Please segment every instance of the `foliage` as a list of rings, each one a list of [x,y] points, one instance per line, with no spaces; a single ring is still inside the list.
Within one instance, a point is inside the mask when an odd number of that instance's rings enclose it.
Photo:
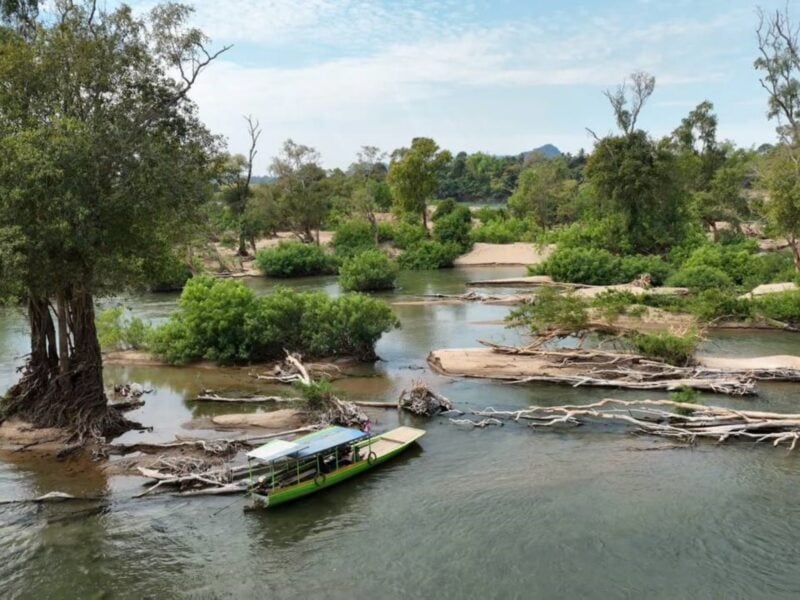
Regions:
[[[627,239],[627,234],[621,219],[614,215],[575,223],[553,231],[550,235],[550,240],[560,248],[591,248],[605,250],[615,254],[625,254],[631,252],[631,247]]]
[[[189,266],[173,252],[165,256],[161,264],[156,266],[152,278],[153,282],[150,287],[151,291],[158,292],[176,291],[182,289],[187,281],[192,277],[192,272]]]
[[[637,130],[622,136],[609,136],[598,142],[587,166],[587,176],[596,190],[602,210],[619,218],[627,241],[635,253],[647,254],[665,251],[679,242],[684,237],[689,215],[687,208],[687,197],[680,181],[675,156],[665,144],[658,144],[649,138],[645,132]]]
[[[316,381],[313,381],[309,384],[299,381],[294,382],[293,386],[299,391],[305,401],[306,407],[309,411],[318,411],[324,409],[328,404],[333,396],[333,392],[331,384],[328,379],[322,378]]]
[[[789,241],[794,253],[795,267],[800,266],[800,249],[798,245],[800,238],[800,167],[793,149],[786,147],[779,147],[769,159],[767,176],[766,180],[769,193],[769,201],[765,206],[766,217],[771,229]]]
[[[700,401],[698,399],[700,395],[698,391],[688,386],[681,386],[679,390],[670,394],[670,399],[674,402],[682,404],[696,404]],[[686,416],[691,415],[694,411],[691,409],[683,407],[679,407],[675,409],[675,413],[681,415]]]
[[[472,245],[470,234],[472,226],[472,215],[470,209],[464,206],[455,206],[448,212],[434,219],[434,238],[438,241],[444,244],[451,243],[456,244],[462,248],[462,252],[468,250]]]
[[[752,301],[758,314],[764,317],[791,324],[796,325],[800,324],[800,291],[791,291],[782,293],[768,294],[757,297]]]
[[[381,250],[367,250],[357,255],[345,260],[340,269],[339,282],[344,291],[361,291],[394,289],[397,272],[397,268]]]
[[[351,219],[340,224],[335,231],[332,241],[332,245],[337,256],[346,257],[352,257],[366,250],[374,249],[376,247],[375,234],[373,227],[368,221],[360,219]]]
[[[523,241],[532,242],[536,241],[539,237],[541,231],[532,219],[524,219],[511,218],[505,219],[499,218],[495,218],[484,222],[472,229],[470,236],[473,242],[477,242],[501,244],[505,244]]]
[[[609,323],[614,323],[621,315],[630,315],[632,316],[641,315],[646,308],[638,304],[639,298],[629,291],[607,290],[595,297],[591,302],[591,307],[596,310],[603,319]]]
[[[274,359],[283,355],[284,349],[316,357],[343,355],[351,355],[364,360],[374,358],[374,346],[382,334],[400,325],[386,303],[358,294],[349,294],[333,299],[320,292],[304,293],[280,287],[270,296],[256,297],[254,292],[239,282],[201,277],[192,280],[183,291],[176,311],[167,323],[156,329],[151,337],[151,350],[175,364],[204,359],[227,363]]]
[[[508,156],[502,157],[494,156],[481,152],[470,154],[458,152],[441,171],[437,196],[444,198],[453,198],[460,201],[504,200],[508,198],[515,186],[521,166],[521,157]]]
[[[152,328],[138,317],[131,317],[123,306],[119,306],[102,311],[98,315],[96,320],[99,343],[104,350],[115,350],[138,349],[146,347],[148,338]]]
[[[709,322],[715,319],[726,318],[746,321],[751,319],[755,312],[755,305],[751,300],[742,298],[734,291],[714,288],[702,291],[693,298],[687,299],[687,310],[696,316],[702,321]]]
[[[530,268],[533,273],[550,275],[555,281],[596,285],[604,285],[626,283],[643,274],[650,274],[654,283],[661,284],[670,270],[669,266],[657,256],[628,256],[620,258],[605,250],[593,248],[562,248],[558,247],[542,264]]]
[[[535,162],[528,168],[522,171],[519,177],[517,187],[508,202],[509,211],[518,218],[532,218],[538,226],[544,229],[550,228],[562,219],[562,213],[572,202],[576,196],[578,185],[576,181],[570,178],[570,173],[566,163],[563,159],[543,159]]]
[[[425,240],[404,251],[398,258],[398,263],[401,268],[407,270],[428,270],[448,267],[452,267],[455,260],[462,252],[462,248],[457,244],[451,242],[445,243],[429,240]]]
[[[319,164],[320,157],[315,149],[295,142],[289,139],[284,142],[280,156],[273,159],[271,170],[276,177],[275,188],[283,219],[287,225],[307,242],[313,241],[315,231],[319,230],[328,207],[329,190],[326,186],[326,173]]]
[[[459,207],[458,203],[451,198],[446,198],[436,204],[436,207],[432,216],[432,220],[435,222],[440,218],[450,214]]]
[[[427,235],[426,231],[421,225],[408,223],[401,221],[392,226],[394,244],[397,248],[404,249],[410,249],[427,239]]]
[[[284,241],[273,247],[262,250],[257,253],[256,262],[260,270],[267,276],[281,278],[327,274],[335,272],[335,262],[333,258],[327,255],[321,247],[315,244],[306,244],[299,242],[288,242]]]
[[[551,330],[558,330],[578,333],[588,325],[588,303],[583,299],[569,292],[562,294],[550,287],[544,287],[538,290],[535,301],[524,305],[512,311],[507,318],[508,322],[526,324],[534,334],[545,333]]]
[[[717,288],[718,289],[725,289],[733,286],[733,281],[725,272],[718,268],[704,265],[693,266],[685,267],[674,274],[666,281],[669,286],[684,287],[688,288],[692,291],[700,291]]]
[[[388,180],[398,207],[405,212],[421,215],[423,226],[427,231],[427,202],[433,196],[438,184],[438,176],[443,167],[448,163],[451,157],[450,153],[446,150],[440,151],[438,146],[432,139],[419,137],[412,140],[411,147],[398,150],[393,154],[388,175]]]
[[[473,217],[483,224],[487,224],[494,221],[505,221],[508,217],[508,212],[504,207],[495,208],[487,206],[482,206],[473,212]]]
[[[682,335],[665,331],[654,333],[635,333],[627,338],[637,352],[649,358],[663,361],[676,366],[685,366],[691,363],[697,347],[700,341],[700,337],[696,330],[691,330]]]

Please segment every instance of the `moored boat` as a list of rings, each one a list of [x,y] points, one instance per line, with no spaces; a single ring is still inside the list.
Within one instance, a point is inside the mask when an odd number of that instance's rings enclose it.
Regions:
[[[267,473],[251,477],[249,492],[255,507],[272,507],[297,499],[339,483],[394,458],[425,434],[424,430],[403,426],[382,434],[371,435],[356,429],[332,426],[299,438],[293,441],[276,440],[252,450],[247,456],[251,465],[258,464],[269,469]]]

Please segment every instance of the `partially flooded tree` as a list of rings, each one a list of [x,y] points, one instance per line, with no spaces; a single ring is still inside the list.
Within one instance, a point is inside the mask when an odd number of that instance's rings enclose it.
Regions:
[[[373,146],[363,146],[357,155],[357,161],[350,166],[349,173],[356,181],[356,185],[351,194],[350,199],[353,211],[364,218],[370,223],[376,243],[378,242],[378,228],[376,212],[382,208],[387,208],[391,201],[390,192],[385,181],[387,172],[387,168],[385,163],[386,153]]]
[[[176,233],[184,230],[208,196],[210,167],[218,143],[201,124],[187,94],[203,70],[222,52],[210,53],[202,33],[185,25],[191,9],[177,4],[158,5],[142,20],[125,5],[107,14],[91,2],[84,4],[57,0],[54,14],[43,15],[25,35],[9,28],[0,31],[0,201],[0,263],[9,279],[0,280],[0,294],[24,305],[30,325],[31,351],[20,381],[10,389],[3,405],[5,415],[18,415],[38,425],[71,428],[79,438],[115,435],[130,425],[119,412],[108,406],[103,386],[102,363],[95,324],[94,298],[148,282],[169,255]]]

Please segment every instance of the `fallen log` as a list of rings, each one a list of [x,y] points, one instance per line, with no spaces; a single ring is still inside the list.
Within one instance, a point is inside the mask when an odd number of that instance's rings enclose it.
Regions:
[[[768,441],[775,447],[785,443],[792,451],[800,438],[800,414],[787,414],[740,410],[667,400],[631,400],[605,399],[598,402],[583,405],[533,406],[515,411],[496,410],[491,407],[472,413],[478,416],[500,419],[527,420],[532,428],[542,428],[566,426],[573,427],[587,424],[593,421],[611,421],[632,427],[635,433],[646,434],[672,438],[693,444],[698,438],[709,438],[721,443],[731,438],[752,440],[758,443]]]
[[[269,403],[292,402],[298,402],[302,399],[295,397],[267,396],[235,397],[226,397],[220,396],[208,390],[206,392],[197,396],[194,400],[202,402],[253,403]]]

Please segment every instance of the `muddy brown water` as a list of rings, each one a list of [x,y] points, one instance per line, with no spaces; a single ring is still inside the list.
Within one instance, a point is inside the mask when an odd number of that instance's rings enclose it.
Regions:
[[[0,596],[12,598],[310,598],[608,598],[612,597],[787,598],[800,596],[800,573],[795,542],[800,526],[800,456],[764,446],[703,444],[693,449],[649,451],[664,446],[661,440],[631,437],[612,427],[538,433],[519,425],[472,431],[456,427],[443,418],[425,422],[403,415],[399,421],[428,429],[419,446],[370,474],[271,513],[244,513],[242,498],[130,498],[141,489],[141,479],[110,475],[91,461],[45,462],[26,452],[0,456],[0,500],[31,497],[55,490],[97,498],[89,501],[47,506],[0,504]],[[413,379],[426,379],[463,409],[588,402],[612,394],[609,390],[575,389],[545,385],[521,386],[437,377],[426,370],[425,356],[432,348],[473,346],[479,338],[514,344],[520,335],[496,323],[509,311],[507,307],[468,305],[396,306],[403,327],[381,339],[377,350],[383,360],[364,370],[363,376],[335,384],[348,397],[392,401]],[[156,390],[132,417],[154,427],[152,434],[127,433],[124,441],[173,438],[194,417],[235,410],[232,406],[198,405],[187,399],[207,387],[223,393],[271,391],[237,371],[115,366],[106,368],[107,382],[138,381]],[[399,290],[383,296],[390,300],[428,293],[462,293],[467,280],[522,275],[521,268],[472,269],[403,274]],[[748,356],[800,352],[800,336],[782,333],[727,332],[714,335],[703,350],[714,355]],[[12,309],[0,312],[0,393],[13,383],[27,344],[24,319]],[[797,412],[799,386],[763,385],[757,399],[704,398],[709,402]],[[151,320],[164,319],[174,307],[175,296],[150,295],[116,300]],[[294,287],[339,293],[334,278],[314,278],[291,282]],[[377,428],[391,428],[399,418],[391,412],[376,412]],[[267,294],[273,283],[256,279],[248,284]],[[633,398],[641,394],[614,392],[615,396]]]

